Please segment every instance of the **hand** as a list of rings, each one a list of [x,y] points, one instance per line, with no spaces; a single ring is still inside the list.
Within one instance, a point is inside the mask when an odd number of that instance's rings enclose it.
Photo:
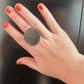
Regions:
[[[17,60],[17,64],[22,64],[26,65],[35,70],[36,70],[41,73],[52,77],[61,79],[62,80],[67,83],[70,83],[71,81],[71,84],[74,82],[72,81],[76,81],[80,74],[79,73],[81,72],[81,74],[84,73],[83,69],[82,69],[83,65],[83,57],[78,51],[68,36],[62,29],[58,24],[52,15],[46,7],[41,2],[38,6],[38,9],[41,14],[45,20],[51,31],[47,30],[47,28],[26,8],[21,4],[19,3],[15,5],[15,9],[14,9],[10,6],[9,5],[6,9],[6,12],[8,15],[18,26],[24,33],[30,28],[32,27],[36,29],[39,32],[40,36],[40,40],[38,44],[34,46],[28,44],[24,39],[24,35],[15,29],[12,25],[7,22],[5,22],[4,21],[3,26],[10,36],[19,44],[27,51],[33,56],[33,58],[27,57],[23,57]],[[81,69],[80,71],[80,67],[81,67],[82,71]],[[82,77],[84,78],[84,74]],[[73,83],[75,84],[75,82]]]

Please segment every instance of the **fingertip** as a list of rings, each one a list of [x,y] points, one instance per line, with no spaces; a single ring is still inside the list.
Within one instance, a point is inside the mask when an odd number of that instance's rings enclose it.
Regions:
[[[19,58],[16,62],[17,65],[22,65],[23,63]]]
[[[2,25],[5,30],[8,26],[8,22],[3,22],[3,24]]]
[[[7,6],[5,9],[6,14],[7,13],[11,13],[12,11],[12,7],[11,6]]]
[[[17,65],[22,65],[22,62],[17,62]]]
[[[37,6],[38,9],[43,10],[43,3],[39,3]]]
[[[19,3],[18,2],[15,6],[15,8],[17,11],[21,11],[21,4]]]

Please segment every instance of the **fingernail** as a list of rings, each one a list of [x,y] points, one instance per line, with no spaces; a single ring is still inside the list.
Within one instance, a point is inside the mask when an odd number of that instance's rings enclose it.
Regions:
[[[12,11],[10,6],[6,7],[5,11],[8,13],[12,13],[10,12]]]
[[[15,8],[17,11],[21,11],[21,5],[20,4],[16,4]]]
[[[40,10],[43,10],[43,7],[40,3],[39,6],[38,6]]]
[[[22,62],[17,62],[18,65],[22,65]]]
[[[7,28],[8,27],[8,23],[6,22],[4,22],[3,25],[4,28]]]

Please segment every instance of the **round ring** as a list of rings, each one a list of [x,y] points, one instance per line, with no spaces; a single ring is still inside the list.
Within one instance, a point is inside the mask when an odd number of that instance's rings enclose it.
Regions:
[[[24,34],[24,38],[29,44],[34,45],[35,45],[39,42],[40,38],[40,34],[33,28],[29,28]]]

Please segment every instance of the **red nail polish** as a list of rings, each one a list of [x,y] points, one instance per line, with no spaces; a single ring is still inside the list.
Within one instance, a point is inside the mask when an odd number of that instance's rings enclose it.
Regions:
[[[17,62],[18,65],[22,65],[22,62]]]
[[[6,10],[4,10],[8,13],[11,13],[11,7],[10,6],[6,7]]]
[[[16,4],[15,8],[17,11],[21,11],[21,5],[20,4]]]
[[[8,23],[6,22],[4,22],[3,25],[4,28],[7,28],[8,27]]]
[[[38,6],[40,10],[43,10],[43,6],[41,4]]]

